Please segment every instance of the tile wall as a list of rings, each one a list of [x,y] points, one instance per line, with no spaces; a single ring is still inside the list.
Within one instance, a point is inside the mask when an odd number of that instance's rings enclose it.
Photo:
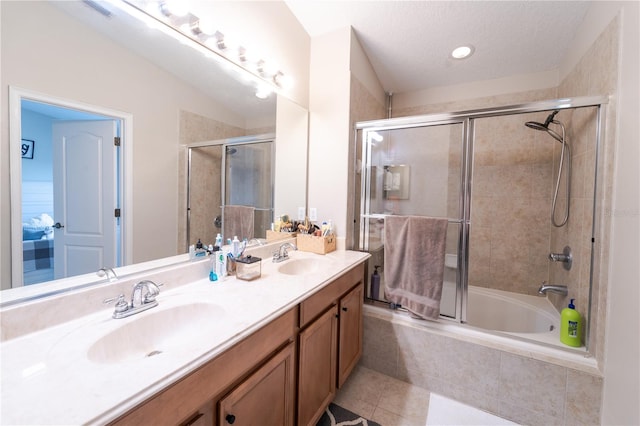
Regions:
[[[596,371],[587,371],[512,353],[506,350],[481,345],[442,334],[430,332],[424,327],[414,326],[410,323],[388,320],[387,315],[365,314],[364,323],[364,345],[361,365],[387,375],[492,413],[521,424],[536,425],[574,424],[578,425],[599,424],[603,379]]]
[[[590,350],[601,363],[604,357],[604,334],[606,318],[609,253],[611,225],[611,215],[614,157],[615,150],[616,96],[618,81],[620,18],[616,17],[608,26],[558,87],[558,97],[609,95],[611,102],[606,107],[604,140],[597,152],[589,139],[594,133],[592,118],[595,112],[591,110],[576,111],[570,122],[570,132],[573,136],[574,162],[574,178],[572,184],[571,207],[577,216],[574,226],[552,232],[552,248],[558,248],[564,240],[570,241],[574,250],[580,254],[582,260],[568,273],[561,269],[552,272],[570,285],[570,291],[577,300],[577,308],[583,313],[588,312],[589,278],[591,265],[585,257],[591,248],[591,232],[593,216],[589,210],[593,202],[593,178],[588,171],[597,156],[599,164],[596,201],[596,228],[594,252],[590,332]],[[563,307],[565,301],[555,299],[556,306]],[[584,122],[590,122],[589,126],[583,126]]]

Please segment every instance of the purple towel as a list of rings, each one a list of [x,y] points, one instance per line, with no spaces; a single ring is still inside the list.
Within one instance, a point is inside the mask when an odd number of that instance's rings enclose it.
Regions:
[[[443,282],[446,236],[448,223],[447,219],[412,216],[400,216],[390,215],[385,218],[384,266],[385,296],[389,301],[400,305],[416,315],[426,319],[437,320],[439,316]]]

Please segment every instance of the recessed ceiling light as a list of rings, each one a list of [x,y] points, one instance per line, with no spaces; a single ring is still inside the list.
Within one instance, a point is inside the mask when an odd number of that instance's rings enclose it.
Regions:
[[[463,59],[467,58],[473,54],[475,49],[472,45],[463,45],[465,46],[460,46],[456,48],[452,51],[451,56],[455,59]]]

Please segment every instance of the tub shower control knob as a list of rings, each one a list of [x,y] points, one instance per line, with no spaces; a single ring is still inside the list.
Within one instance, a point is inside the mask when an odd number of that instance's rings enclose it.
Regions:
[[[552,261],[557,262],[562,262],[565,270],[570,270],[572,265],[572,255],[570,246],[565,246],[562,253],[550,253],[548,258]]]

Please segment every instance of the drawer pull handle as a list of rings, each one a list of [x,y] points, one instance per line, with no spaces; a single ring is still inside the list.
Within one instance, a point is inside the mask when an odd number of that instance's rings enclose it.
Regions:
[[[346,307],[342,307],[342,311],[347,312],[348,310],[348,308]]]
[[[229,414],[225,417],[226,421],[230,424],[233,424],[235,422],[236,418],[234,415],[230,414]]]

